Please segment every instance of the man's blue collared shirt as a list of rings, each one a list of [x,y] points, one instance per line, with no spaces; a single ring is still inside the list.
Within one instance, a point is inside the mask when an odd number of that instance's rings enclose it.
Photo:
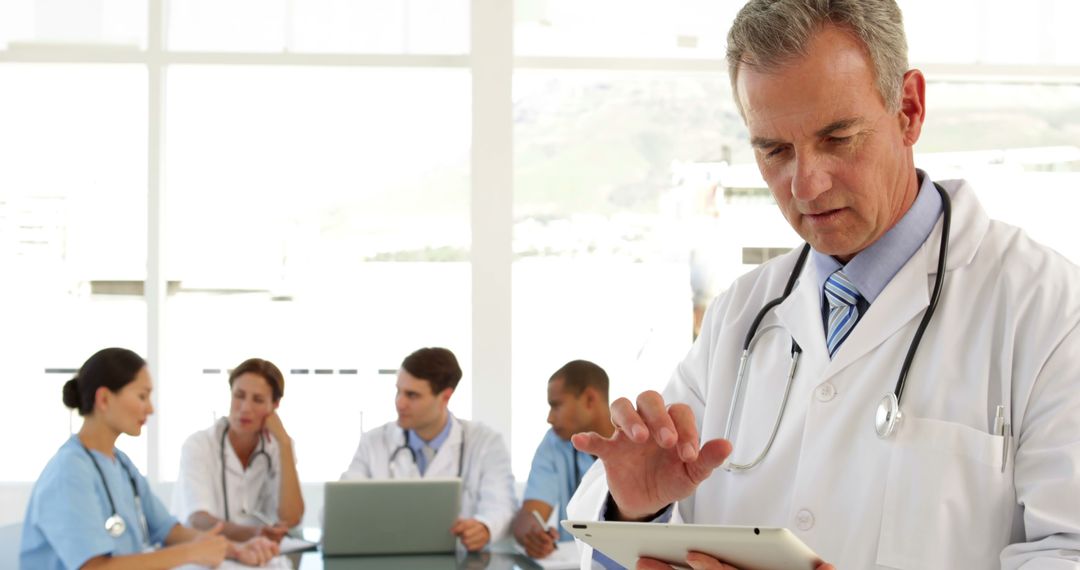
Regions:
[[[413,451],[417,466],[422,476],[425,473],[428,465],[427,458],[423,452],[424,446],[429,447],[437,452],[444,443],[448,439],[453,421],[452,415],[448,414],[446,424],[443,430],[434,438],[430,442],[426,442],[416,434],[415,430],[407,430],[408,436],[407,443],[409,448]]]

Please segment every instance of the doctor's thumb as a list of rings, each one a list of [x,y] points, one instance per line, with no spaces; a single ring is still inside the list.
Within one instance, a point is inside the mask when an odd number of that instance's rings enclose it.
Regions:
[[[594,432],[582,432],[573,435],[570,440],[572,444],[577,450],[587,454],[599,457],[603,456],[609,442],[607,439]]]
[[[714,439],[705,443],[700,450],[697,458],[694,462],[687,464],[688,471],[696,482],[702,481],[706,478],[718,467],[724,463],[732,451],[732,445],[729,441],[722,439]]]

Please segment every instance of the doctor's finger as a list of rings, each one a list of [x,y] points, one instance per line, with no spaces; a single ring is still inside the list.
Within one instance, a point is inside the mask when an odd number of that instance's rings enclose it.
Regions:
[[[660,447],[666,449],[670,448],[678,442],[678,434],[671,416],[661,395],[657,391],[650,390],[640,394],[637,399],[637,408],[638,412],[645,422],[653,438]]]
[[[670,406],[668,410],[668,414],[673,422],[678,437],[677,444],[677,450],[680,458],[685,462],[690,462],[696,460],[698,455],[699,436],[693,412],[686,404],[677,403]]]
[[[738,570],[737,568],[719,561],[711,556],[698,552],[690,552],[687,556],[687,564],[691,566],[694,570]]]
[[[666,563],[657,560],[646,558],[639,558],[635,567],[635,570],[673,570],[672,566]]]
[[[647,441],[649,434],[648,429],[643,418],[627,398],[623,397],[618,399],[610,405],[611,415],[611,420],[616,429],[622,432],[632,441],[636,443],[643,443]]]

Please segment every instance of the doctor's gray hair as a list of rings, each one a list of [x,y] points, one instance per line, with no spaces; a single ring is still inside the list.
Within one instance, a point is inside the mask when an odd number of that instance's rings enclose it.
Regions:
[[[736,85],[740,65],[767,71],[780,67],[804,55],[811,39],[828,23],[846,30],[862,41],[873,64],[877,88],[889,112],[899,111],[904,73],[908,70],[907,45],[901,11],[894,0],[750,0],[738,13],[729,31],[727,42],[727,59],[732,90],[738,109],[743,112]]]

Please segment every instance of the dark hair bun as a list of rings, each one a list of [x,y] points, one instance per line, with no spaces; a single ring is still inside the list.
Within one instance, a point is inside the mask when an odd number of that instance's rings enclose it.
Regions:
[[[80,400],[78,388],[77,377],[69,380],[63,385],[63,402],[66,407],[73,409],[80,409]]]

